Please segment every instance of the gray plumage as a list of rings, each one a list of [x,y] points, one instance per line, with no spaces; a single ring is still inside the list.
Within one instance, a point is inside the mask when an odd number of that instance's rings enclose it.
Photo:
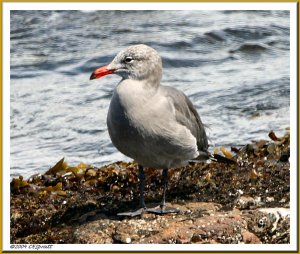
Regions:
[[[205,131],[199,115],[190,100],[180,91],[174,88],[160,85],[162,73],[162,68],[161,59],[155,50],[145,45],[134,45],[125,50],[121,51],[107,68],[110,69],[117,69],[116,74],[120,75],[122,79],[116,88],[111,101],[107,118],[108,130],[112,141],[119,151],[132,158],[145,167],[166,168],[183,166],[190,160],[199,156],[199,150],[201,154],[207,154],[208,143]],[[131,62],[126,63],[126,58],[132,58]]]

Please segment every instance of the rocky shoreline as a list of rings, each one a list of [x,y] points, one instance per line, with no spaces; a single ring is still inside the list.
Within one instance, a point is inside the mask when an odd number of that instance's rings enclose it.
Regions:
[[[137,166],[135,162],[129,163],[119,162],[99,168],[89,166],[82,163],[76,166],[70,166],[62,159],[45,173],[32,176],[26,180],[21,177],[11,180],[11,216],[11,243],[53,244],[60,243],[131,243],[135,244],[148,243],[162,244],[171,243],[290,243],[290,220],[289,216],[290,198],[290,165],[289,160],[290,138],[289,133],[279,138],[271,131],[268,140],[259,140],[238,148],[232,147],[230,152],[222,147],[213,151],[236,161],[234,165],[212,163],[191,163],[185,167],[169,170],[169,187],[167,198],[168,205],[181,209],[180,213],[160,216],[146,213],[141,217],[130,218],[126,217],[117,217],[117,213],[136,208],[138,204],[138,187]],[[147,204],[154,206],[158,204],[162,195],[161,170],[145,169],[146,178],[145,199]]]

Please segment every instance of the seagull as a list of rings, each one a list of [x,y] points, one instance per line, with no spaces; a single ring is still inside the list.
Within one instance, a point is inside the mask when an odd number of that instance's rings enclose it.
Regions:
[[[141,215],[145,212],[159,214],[178,213],[178,209],[166,206],[166,194],[168,183],[168,169],[187,165],[192,160],[206,160],[210,159],[222,162],[233,163],[230,159],[210,154],[208,150],[208,141],[204,126],[198,113],[189,98],[181,91],[173,87],[161,85],[162,73],[162,61],[157,51],[151,47],[143,44],[129,46],[118,53],[111,63],[95,70],[90,76],[90,80],[97,79],[110,74],[120,75],[121,80],[115,88],[110,104],[107,117],[108,130],[112,143],[120,152],[137,161],[140,185],[140,204],[137,210],[117,214],[121,216],[136,216]],[[144,200],[144,182],[145,176],[144,167],[162,169],[163,189],[163,197],[159,206],[152,208],[147,207]]]

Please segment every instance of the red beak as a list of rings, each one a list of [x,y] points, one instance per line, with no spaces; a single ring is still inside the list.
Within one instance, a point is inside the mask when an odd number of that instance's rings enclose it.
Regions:
[[[111,70],[107,69],[108,64],[104,66],[97,69],[91,74],[90,79],[90,80],[97,79],[109,74],[113,74],[114,72],[114,70]]]

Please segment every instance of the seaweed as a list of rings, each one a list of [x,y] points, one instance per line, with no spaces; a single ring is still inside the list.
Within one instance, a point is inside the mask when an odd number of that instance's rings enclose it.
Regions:
[[[137,163],[133,161],[128,163],[124,162],[118,162],[102,167],[97,167],[81,163],[72,167],[62,159],[43,174],[32,175],[27,181],[23,177],[13,178],[10,184],[11,188],[11,243],[78,243],[86,240],[75,238],[74,230],[89,221],[97,221],[114,225],[120,220],[116,214],[127,210],[138,204],[139,192],[138,188]],[[193,202],[207,202],[220,205],[223,211],[245,211],[251,217],[249,211],[257,211],[254,209],[278,207],[288,208],[290,200],[290,166],[289,161],[290,145],[290,138],[289,131],[282,137],[277,137],[272,130],[269,134],[270,140],[264,140],[254,141],[242,147],[232,147],[230,151],[223,147],[215,149],[215,153],[221,152],[226,158],[235,160],[236,164],[193,162],[186,166],[181,168],[169,170],[169,189],[167,193],[167,201],[183,206],[185,210]],[[145,173],[145,198],[147,203],[159,204],[162,193],[161,170],[146,168]],[[285,242],[289,242],[289,235],[283,235],[284,230],[288,227],[285,220],[278,222],[279,228],[272,232],[272,236],[280,231],[278,238],[267,236],[271,232],[264,231],[257,233],[255,224],[252,220],[253,226],[253,233],[264,243]],[[202,218],[203,214],[199,217],[199,211],[195,210],[192,214],[186,213],[177,215],[182,220]],[[230,237],[227,232],[226,238],[213,238],[218,242],[236,242],[238,238]],[[108,231],[105,242],[115,241],[112,238],[113,232]],[[198,235],[193,235],[191,242],[201,240]],[[142,238],[137,237],[130,240],[142,242]],[[150,237],[155,237],[154,233],[146,233]],[[138,232],[147,232],[142,227]]]

